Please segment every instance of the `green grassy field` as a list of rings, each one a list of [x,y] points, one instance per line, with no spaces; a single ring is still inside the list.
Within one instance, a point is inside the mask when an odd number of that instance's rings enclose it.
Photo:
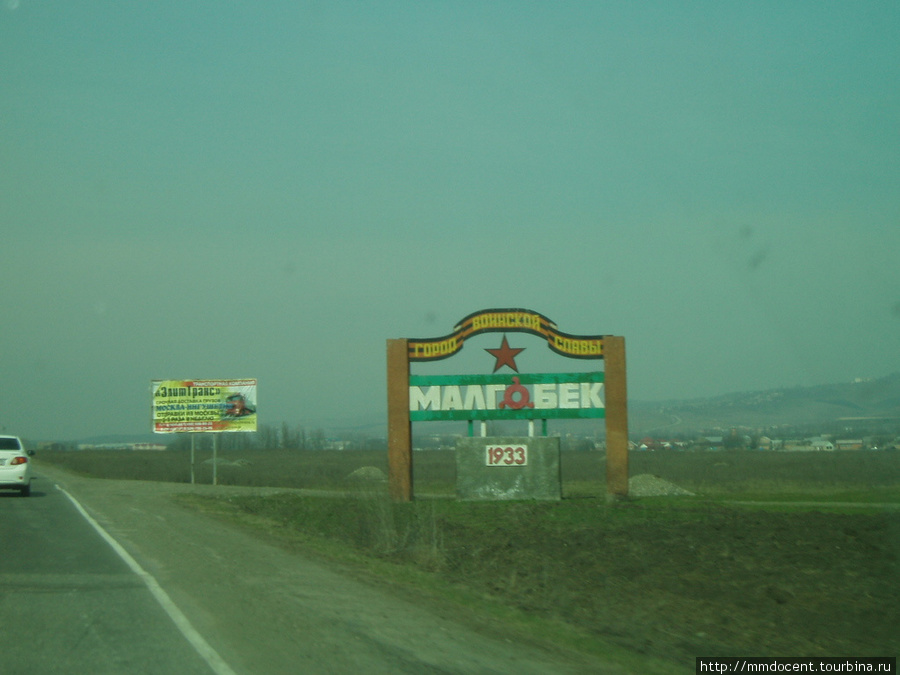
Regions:
[[[744,499],[752,497],[819,497],[826,499],[846,498],[852,501],[900,501],[900,452],[773,453],[757,452],[643,452],[630,455],[630,475],[653,474],[706,497]],[[237,453],[219,453],[218,484],[341,490],[359,486],[349,475],[361,467],[375,467],[387,474],[387,451],[306,452],[296,451],[254,451]],[[77,452],[44,452],[37,458],[88,475],[109,478],[190,482],[191,472],[188,452],[81,451]],[[565,497],[604,495],[604,454],[590,452],[561,453],[561,470]],[[419,496],[455,494],[455,460],[452,451],[414,452],[414,491]],[[212,483],[211,453],[207,452],[195,455],[195,481],[202,483]]]
[[[411,585],[452,606],[476,606],[497,622],[543,640],[612,655],[641,672],[687,672],[695,656],[737,654],[850,656],[896,654],[900,649],[900,509],[900,453],[640,453],[631,456],[631,474],[654,474],[693,492],[698,496],[637,498],[609,505],[604,498],[602,454],[564,453],[561,461],[564,499],[560,502],[463,502],[453,499],[455,463],[452,452],[416,452],[414,462],[415,501],[403,504],[391,503],[384,482],[360,483],[349,476],[362,466],[387,470],[384,452],[259,453],[224,456],[218,470],[219,483],[327,490],[331,498],[291,492],[266,497],[186,498],[185,504],[251,528],[254,533],[398,584]],[[73,452],[44,454],[39,458],[84,474],[115,478],[187,482],[191,474],[186,453]],[[198,482],[211,482],[211,465],[200,463],[195,471]],[[777,502],[753,507],[735,502]]]

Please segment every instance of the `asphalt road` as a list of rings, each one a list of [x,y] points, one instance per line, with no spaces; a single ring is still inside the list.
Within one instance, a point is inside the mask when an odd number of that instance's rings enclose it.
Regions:
[[[533,675],[625,672],[610,662],[526,642],[504,633],[504,626],[472,622],[401,589],[372,584],[250,534],[246,531],[177,505],[171,497],[178,492],[266,492],[260,489],[88,479],[40,464],[31,497],[0,496],[0,635],[0,671],[6,675],[25,673],[190,675],[198,672],[218,675],[343,674],[498,674]]]
[[[37,480],[30,498],[22,498],[15,492],[0,491],[0,671],[7,675],[27,675],[59,673],[108,675],[177,673],[211,675],[211,668],[182,634],[143,581],[77,510],[74,504],[48,480]]]

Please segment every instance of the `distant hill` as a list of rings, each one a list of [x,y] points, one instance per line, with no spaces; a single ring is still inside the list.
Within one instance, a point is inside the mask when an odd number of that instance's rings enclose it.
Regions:
[[[881,429],[900,434],[900,372],[885,377],[849,383],[734,393],[713,397],[682,400],[648,401],[629,400],[629,434],[632,438],[644,435],[666,436],[737,427],[764,430],[779,427],[807,428],[812,432],[828,433],[836,429]],[[321,429],[327,437],[344,438],[354,437],[386,438],[386,418],[382,414],[352,418],[334,418],[307,426],[307,430]],[[168,435],[150,434],[123,435],[119,434],[80,439],[81,443],[101,444],[122,443],[169,443],[172,439]],[[416,424],[415,434],[465,433],[465,423],[460,422]],[[579,420],[555,420],[552,425],[554,432],[572,431],[577,434],[584,432],[584,422]],[[516,430],[511,433],[521,433],[521,424],[509,423]]]
[[[885,377],[840,384],[774,389],[762,391],[736,393],[700,399],[629,403],[629,424],[632,435],[639,433],[662,432],[677,433],[678,429],[691,430],[734,427],[765,428],[791,426],[795,427],[856,428],[900,427],[900,372]]]

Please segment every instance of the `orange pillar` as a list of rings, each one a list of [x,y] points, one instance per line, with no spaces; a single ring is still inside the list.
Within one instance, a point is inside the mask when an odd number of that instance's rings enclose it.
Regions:
[[[392,339],[387,341],[387,383],[388,431],[389,492],[393,501],[412,501],[412,450],[411,427],[409,412],[409,384],[410,368],[408,354],[408,339]]]
[[[607,500],[625,499],[628,495],[629,461],[626,369],[624,336],[605,336],[603,347],[605,367],[604,384],[605,388],[606,424],[606,466]]]

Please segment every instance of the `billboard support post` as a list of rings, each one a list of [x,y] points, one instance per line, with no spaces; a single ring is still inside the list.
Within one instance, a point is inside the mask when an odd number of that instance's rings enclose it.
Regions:
[[[218,434],[213,434],[212,442],[213,448],[213,477],[212,481],[213,485],[217,485],[217,473],[218,461],[217,457],[218,451]]]
[[[387,343],[387,375],[389,489],[392,500],[400,502],[412,501],[412,451],[411,424],[409,412],[409,383],[410,369],[408,353],[408,339],[389,339]]]
[[[625,341],[623,336],[606,336],[604,342],[605,380],[606,394],[605,398],[606,412],[606,467],[607,501],[623,500],[628,494],[629,461],[626,370],[625,355]]]
[[[257,407],[257,379],[246,379],[207,380],[151,380],[151,420],[154,433],[191,433],[190,468],[191,484],[195,482],[195,433],[211,433],[213,452],[213,484],[217,486],[218,434],[225,432],[256,432],[258,428]]]

